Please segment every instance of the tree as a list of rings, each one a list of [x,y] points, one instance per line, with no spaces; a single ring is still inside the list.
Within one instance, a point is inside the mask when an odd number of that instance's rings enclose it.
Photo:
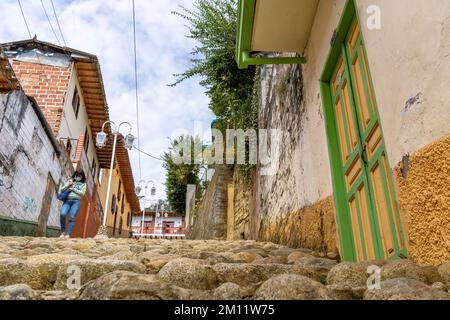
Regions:
[[[163,157],[164,163],[163,165],[166,170],[166,190],[167,198],[171,207],[176,213],[185,214],[187,185],[190,184],[196,185],[198,192],[201,192],[202,185],[199,178],[200,167],[203,165],[194,163],[194,160],[187,163],[178,164],[174,157],[179,153],[179,146],[182,144],[188,144],[190,155],[194,155],[194,141],[192,137],[187,135],[183,135],[171,142],[171,147],[169,148],[169,152],[166,152]],[[197,137],[195,143],[201,143]]]
[[[257,127],[257,110],[252,106],[253,94],[253,89],[255,81],[255,66],[240,70],[235,60],[237,21],[237,0],[197,0],[194,4],[195,9],[191,11],[181,6],[181,12],[173,12],[188,21],[189,37],[195,40],[200,44],[193,48],[191,61],[192,65],[188,70],[181,74],[175,75],[177,79],[173,86],[178,84],[187,79],[197,75],[204,79],[199,83],[206,88],[210,101],[209,107],[217,117],[218,121],[216,127],[224,129],[231,127],[245,129]]]

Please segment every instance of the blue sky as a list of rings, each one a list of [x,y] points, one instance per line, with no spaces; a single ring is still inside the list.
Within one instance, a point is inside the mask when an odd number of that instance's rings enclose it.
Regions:
[[[193,78],[174,88],[166,86],[174,81],[173,74],[183,72],[189,65],[190,52],[195,44],[192,40],[187,38],[187,29],[183,20],[171,13],[181,5],[191,9],[193,0],[136,0],[140,102],[141,149],[158,157],[168,149],[169,138],[178,132],[188,131],[193,133],[195,123],[200,123],[206,131],[214,117],[208,107],[208,99],[199,83],[199,78]],[[62,30],[68,46],[97,55],[100,60],[111,118],[115,122],[128,121],[136,125],[136,115],[134,93],[134,70],[132,20],[132,0],[54,0],[60,21]],[[2,0],[0,7],[0,42],[8,42],[30,38],[22,18],[17,0]],[[49,25],[39,0],[21,0],[32,35],[36,34],[40,40],[57,43]],[[157,181],[157,197],[165,199],[165,188],[162,184],[165,180],[165,172],[160,162],[142,155],[142,178],[147,180],[151,179]],[[136,181],[139,180],[138,160],[137,153],[133,151],[131,157]],[[50,0],[43,0],[55,29],[56,23],[53,18]]]

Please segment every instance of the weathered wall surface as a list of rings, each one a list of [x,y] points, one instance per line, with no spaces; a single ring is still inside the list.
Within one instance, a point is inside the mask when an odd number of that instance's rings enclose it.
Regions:
[[[258,234],[258,239],[266,241],[272,241],[292,246],[304,247],[325,252],[337,253],[335,214],[331,195],[328,159],[326,155],[326,147],[320,101],[309,103],[306,99],[305,90],[309,88],[304,82],[303,77],[302,66],[266,66],[261,68],[261,83],[259,127],[263,129],[277,129],[282,131],[282,136],[277,169],[275,175],[267,176],[260,175],[258,181],[258,192],[260,215],[260,228]],[[323,132],[317,132],[317,127],[322,128]]]
[[[449,134],[450,134],[450,92],[448,88],[450,72],[450,0],[431,0],[427,1],[417,0],[357,0],[361,19],[364,24],[362,30],[366,44],[369,63],[390,160],[392,169],[406,154],[412,153]],[[374,4],[381,8],[381,30],[369,30],[366,25],[367,17],[367,7]]]
[[[319,82],[330,48],[330,41],[340,19],[346,0],[321,0],[306,50],[307,63],[302,66],[265,66],[261,68],[260,117],[260,127],[284,130],[277,173],[272,176],[259,176],[258,198],[260,210],[258,235],[260,239],[319,249],[335,250],[337,246],[335,215],[331,200],[332,194],[331,176],[320,92]],[[443,0],[422,1],[418,0],[356,0],[367,52],[391,167],[395,167],[406,154],[415,152],[450,133],[450,91],[446,89],[450,73],[450,2]],[[425,255],[425,245],[413,244],[425,236],[433,223],[436,229],[435,234],[441,234],[440,240],[447,237],[449,231],[445,223],[438,226],[442,216],[439,202],[431,201],[428,205],[430,223],[420,222],[420,204],[406,196],[412,191],[414,178],[409,177],[408,187],[397,187],[403,216],[410,218],[411,255],[420,261],[445,260],[440,250]],[[435,170],[433,174],[429,173],[428,193],[440,194],[441,183],[448,180],[443,172],[429,163],[429,171]],[[369,30],[366,21],[370,17],[367,10],[370,5],[377,5],[381,10],[381,30]],[[324,234],[318,227],[321,214],[323,218]]]
[[[400,163],[395,170],[395,178],[399,203],[403,216],[405,231],[408,235],[409,241],[409,253],[412,259],[420,263],[429,264],[438,264],[450,260],[450,135],[418,151]]]
[[[253,239],[258,239],[251,235],[251,219],[254,218],[256,208],[255,185],[255,171],[248,177],[248,181],[244,182],[244,178],[239,168],[235,167],[233,174],[234,202],[233,210],[234,214],[233,220],[233,232],[230,240]]]
[[[209,240],[214,239],[225,240],[227,237],[227,207],[228,205],[227,190],[228,185],[232,182],[233,171],[229,166],[219,165],[216,168],[215,173],[208,187],[203,200],[197,212],[192,225],[189,228],[187,237],[190,239],[200,239]]]
[[[22,232],[13,226],[19,224],[28,225],[26,233],[34,231],[30,224],[35,226],[39,223],[45,223],[48,227],[59,228],[59,214],[60,204],[56,197],[56,191],[46,193],[47,187],[58,189],[62,178],[70,174],[71,165],[64,156],[58,157],[49,137],[45,131],[43,125],[29,99],[20,90],[0,95],[0,226],[0,233]],[[45,198],[52,201],[45,204]]]

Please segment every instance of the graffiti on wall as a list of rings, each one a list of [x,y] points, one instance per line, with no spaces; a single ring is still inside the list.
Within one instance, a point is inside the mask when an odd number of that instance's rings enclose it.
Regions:
[[[25,197],[22,208],[25,213],[34,214],[37,212],[37,205],[34,199],[33,199],[29,197]]]

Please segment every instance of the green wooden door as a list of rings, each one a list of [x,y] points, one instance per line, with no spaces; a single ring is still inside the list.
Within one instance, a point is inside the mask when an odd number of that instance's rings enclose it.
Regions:
[[[346,208],[337,208],[347,212],[349,226],[345,226],[347,230],[351,230],[353,239],[354,255],[357,261],[392,258],[407,254],[396,200],[381,125],[367,63],[366,53],[362,36],[357,19],[355,19],[345,40],[341,45],[341,53],[330,82],[334,118],[339,149],[339,153],[341,171],[340,176],[344,183],[345,189]]]

